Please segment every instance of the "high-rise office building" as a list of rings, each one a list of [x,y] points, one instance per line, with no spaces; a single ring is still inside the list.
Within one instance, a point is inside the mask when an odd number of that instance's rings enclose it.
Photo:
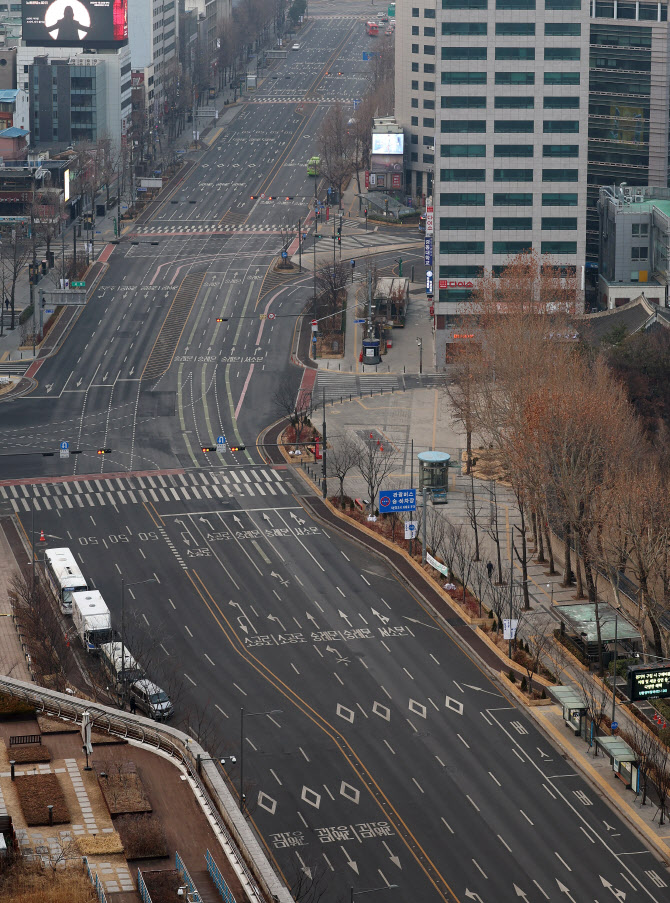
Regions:
[[[420,6],[398,5],[396,17],[396,115],[406,134],[406,185],[413,196],[432,195],[434,208],[434,282],[437,314],[448,317],[461,310],[483,269],[495,273],[519,252],[530,248],[579,273],[588,260],[597,260],[598,239],[596,205],[599,185],[623,181],[637,185],[668,185],[669,52],[666,3],[584,0],[426,0]]]

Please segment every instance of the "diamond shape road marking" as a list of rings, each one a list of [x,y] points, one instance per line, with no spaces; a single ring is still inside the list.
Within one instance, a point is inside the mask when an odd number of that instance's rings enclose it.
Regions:
[[[352,710],[338,703],[336,711],[337,715],[348,721],[350,723],[354,723],[355,714]]]
[[[372,712],[383,718],[385,720],[390,722],[390,709],[382,704],[375,702],[372,708]]]
[[[260,791],[258,795],[258,805],[265,810],[274,815],[276,810],[277,802],[263,791]]]
[[[411,699],[410,698],[409,705],[409,710],[425,719],[427,715],[427,710],[425,706]]]
[[[460,715],[464,714],[463,713],[463,704],[459,701],[447,696],[445,702],[446,707]]]
[[[301,795],[301,799],[318,810],[320,806],[321,795],[303,785]]]
[[[360,791],[355,788],[342,780],[340,790],[340,794],[349,800],[357,804],[359,803],[360,797]]]

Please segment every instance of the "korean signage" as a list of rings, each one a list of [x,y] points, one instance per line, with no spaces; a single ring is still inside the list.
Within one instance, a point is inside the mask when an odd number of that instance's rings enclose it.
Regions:
[[[55,47],[65,47],[112,48],[128,42],[128,17],[127,0],[23,0],[22,7],[23,29],[22,36],[28,46]]]
[[[670,696],[670,666],[662,667],[633,667],[628,669],[628,681],[631,701],[649,698],[664,698]]]
[[[459,280],[439,279],[439,289],[466,288],[474,288],[474,283],[469,280]]]
[[[433,272],[429,269],[426,273],[426,292],[427,296],[432,297],[433,295]]]
[[[425,229],[426,235],[432,235],[434,231],[434,216],[433,205],[426,207],[426,225]]]
[[[416,510],[416,489],[409,489],[407,490],[398,490],[380,491],[379,498],[379,508],[380,512],[402,511],[411,511]]]
[[[426,236],[424,240],[424,262],[427,267],[432,267],[433,261],[433,236]]]

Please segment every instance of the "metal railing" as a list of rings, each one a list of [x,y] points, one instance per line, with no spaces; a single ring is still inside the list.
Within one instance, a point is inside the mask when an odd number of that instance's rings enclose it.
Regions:
[[[257,839],[235,805],[225,797],[227,789],[203,748],[185,733],[165,725],[159,725],[141,717],[119,712],[104,705],[64,694],[6,676],[0,676],[0,691],[19,699],[34,707],[38,713],[79,724],[85,712],[90,716],[92,730],[150,746],[167,754],[185,768],[196,795],[200,797],[210,822],[221,835],[221,842],[240,878],[250,900],[263,903],[262,884],[267,895],[278,898],[281,903],[291,903],[291,896],[272,868]],[[204,762],[202,769],[228,818],[226,822],[197,772],[196,760],[199,753]],[[240,849],[245,849],[254,872],[243,856]]]
[[[137,879],[138,889],[142,902],[143,903],[152,903],[152,899],[149,892],[142,875],[140,870],[138,867]]]
[[[175,866],[183,881],[185,882],[191,897],[191,903],[201,903],[201,898],[184,862],[183,862],[177,850],[175,853]]]
[[[96,872],[92,872],[87,857],[83,857],[83,861],[87,872],[88,877],[95,889],[99,903],[107,903],[107,902],[103,886]],[[151,903],[150,897],[148,900],[143,903]]]
[[[209,850],[207,849],[205,856],[208,871],[213,880],[216,887],[225,903],[236,903],[235,899],[220,871]]]

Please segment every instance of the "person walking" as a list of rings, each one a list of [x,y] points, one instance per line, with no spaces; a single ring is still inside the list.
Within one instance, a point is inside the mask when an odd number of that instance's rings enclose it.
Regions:
[[[491,581],[494,568],[494,567],[493,563],[489,560],[486,565],[486,567],[488,574],[489,581]]]
[[[130,710],[131,714],[136,714],[136,703],[135,698],[131,695],[130,702]]]

